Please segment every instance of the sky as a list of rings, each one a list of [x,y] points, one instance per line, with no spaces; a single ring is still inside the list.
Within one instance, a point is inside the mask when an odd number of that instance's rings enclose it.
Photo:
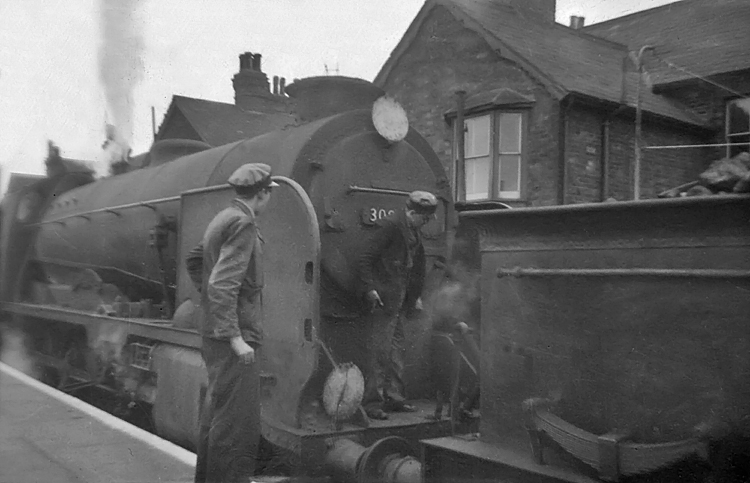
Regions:
[[[106,163],[102,145],[106,138],[105,123],[121,126],[120,137],[132,147],[134,155],[148,150],[152,140],[152,106],[158,128],[174,94],[233,103],[232,76],[239,70],[238,54],[247,51],[263,54],[263,70],[271,79],[275,74],[290,80],[329,73],[373,80],[419,10],[425,0],[0,0],[0,176],[3,190],[10,172],[43,174],[48,140],[55,141],[64,157],[87,160],[100,169]],[[571,15],[585,16],[587,25],[668,3],[675,0],[557,0],[557,22],[567,25]]]

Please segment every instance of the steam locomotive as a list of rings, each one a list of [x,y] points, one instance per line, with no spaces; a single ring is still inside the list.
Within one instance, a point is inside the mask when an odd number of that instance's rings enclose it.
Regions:
[[[296,125],[216,148],[176,140],[154,145],[147,167],[96,181],[85,173],[69,172],[39,181],[6,196],[1,205],[0,248],[2,310],[26,335],[28,347],[47,381],[69,392],[93,385],[150,407],[158,434],[189,448],[194,446],[206,378],[200,352],[198,297],[184,268],[183,255],[197,243],[210,219],[232,198],[225,180],[239,165],[257,160],[270,164],[280,185],[259,223],[265,242],[265,342],[261,357],[263,435],[290,467],[342,481],[451,481],[475,478],[492,481],[681,480],[687,473],[712,478],[718,450],[747,435],[750,394],[750,343],[746,326],[750,284],[750,196],[736,196],[504,210],[456,211],[449,182],[435,153],[380,88],[359,79],[327,77],[303,79],[287,87],[297,119]],[[428,288],[434,302],[446,301],[441,287],[457,283],[473,303],[462,313],[469,329],[456,335],[448,350],[458,368],[435,374],[430,356],[435,312],[429,310],[406,323],[406,383],[419,412],[394,414],[384,422],[353,416],[343,421],[320,404],[327,374],[337,361],[328,346],[346,345],[322,286],[352,287],[356,248],[379,218],[403,206],[407,194],[415,188],[434,192],[441,201],[436,219],[423,228],[428,264]],[[462,420],[453,406],[450,419],[429,419],[441,376],[456,389],[475,372],[479,375],[481,419]],[[478,335],[480,348],[470,355],[473,338]]]
[[[444,260],[450,221],[454,217],[450,186],[439,161],[423,137],[409,127],[404,110],[370,82],[341,76],[301,79],[286,88],[297,120],[295,125],[211,149],[193,141],[163,141],[152,146],[147,167],[94,181],[86,173],[68,172],[42,180],[4,198],[2,209],[2,308],[25,332],[28,348],[48,381],[68,392],[95,385],[151,407],[157,433],[188,448],[195,447],[198,417],[207,382],[200,351],[198,295],[186,272],[183,257],[199,241],[210,219],[234,197],[225,180],[239,166],[252,161],[270,164],[279,185],[259,225],[265,242],[264,345],[261,355],[263,435],[295,467],[315,470],[324,462],[336,472],[375,471],[383,458],[396,453],[394,481],[405,481],[420,468],[409,440],[448,434],[449,424],[411,415],[373,423],[365,418],[336,422],[319,405],[327,370],[338,361],[325,359],[324,340],[333,346],[338,335],[334,323],[320,316],[331,311],[321,294],[321,277],[338,288],[351,288],[359,245],[379,219],[404,206],[408,192],[419,189],[433,192],[440,201],[436,218],[423,228],[426,253],[431,261]],[[367,469],[354,470],[365,448],[370,448]],[[346,440],[333,445],[332,438]]]

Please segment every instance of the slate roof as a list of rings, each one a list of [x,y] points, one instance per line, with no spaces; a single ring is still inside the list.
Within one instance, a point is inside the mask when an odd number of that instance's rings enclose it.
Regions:
[[[746,0],[683,0],[585,27],[584,32],[624,44],[635,51],[648,44],[655,46],[653,55],[644,54],[645,65],[655,86],[662,85],[694,78],[690,73],[707,76],[736,71],[750,69],[750,2]],[[690,72],[670,67],[665,60]]]
[[[417,24],[437,5],[444,6],[467,27],[482,35],[488,43],[506,57],[518,59],[560,99],[572,93],[615,103],[624,103],[635,108],[637,81],[638,77],[632,63],[626,61],[629,52],[627,46],[591,35],[556,23],[545,23],[526,16],[512,7],[489,0],[428,0],[413,24]],[[642,92],[642,106],[645,111],[693,125],[703,126],[707,122],[675,101],[655,94],[645,87]],[[376,83],[383,81],[411,40],[408,32],[376,78]],[[416,34],[410,26],[411,36]],[[623,75],[625,65],[628,69]]]
[[[177,109],[182,113],[204,142],[213,146],[218,146],[244,139],[254,137],[295,123],[293,115],[285,113],[274,113],[270,114],[251,111],[245,111],[232,104],[174,95],[170,106],[161,127],[168,123],[173,111]]]

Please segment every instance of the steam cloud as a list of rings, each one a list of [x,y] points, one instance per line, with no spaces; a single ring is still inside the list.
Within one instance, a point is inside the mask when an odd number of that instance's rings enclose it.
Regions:
[[[18,370],[33,377],[38,377],[32,358],[28,354],[26,350],[23,333],[17,330],[4,326],[0,321],[0,361],[1,361]]]
[[[425,298],[425,310],[433,322],[433,328],[441,330],[451,331],[457,322],[465,322],[472,326],[476,324],[475,316],[472,312],[472,308],[478,301],[478,284],[479,274],[471,271],[457,263],[448,269],[449,278],[433,290]]]
[[[145,43],[142,31],[143,21],[137,17],[142,0],[100,0],[100,29],[101,41],[99,53],[99,77],[104,89],[107,106],[111,121],[107,128],[107,141],[104,148],[110,163],[127,159],[133,134],[133,109],[135,88],[144,77],[144,66],[142,58],[145,51]]]

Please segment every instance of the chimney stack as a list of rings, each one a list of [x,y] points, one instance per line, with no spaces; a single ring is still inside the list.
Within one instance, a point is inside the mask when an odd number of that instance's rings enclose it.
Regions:
[[[246,52],[239,55],[240,66],[239,71],[232,77],[235,94],[235,104],[243,110],[269,113],[274,112],[286,112],[286,106],[279,96],[272,93],[268,78],[261,68],[261,54],[254,54],[250,52]],[[274,91],[277,89],[274,84]]]
[[[585,17],[579,16],[570,16],[570,28],[577,30],[582,28],[584,25],[585,21]]]

